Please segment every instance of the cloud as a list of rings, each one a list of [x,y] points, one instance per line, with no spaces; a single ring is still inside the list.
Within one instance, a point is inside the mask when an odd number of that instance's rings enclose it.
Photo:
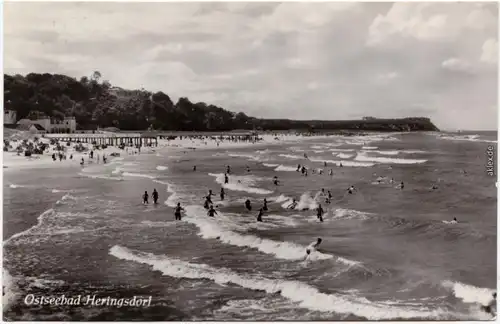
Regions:
[[[452,71],[466,72],[470,72],[471,71],[471,67],[469,63],[465,61],[458,58],[450,58],[442,62],[442,67],[445,69]]]
[[[482,53],[480,59],[482,61],[488,63],[497,64],[498,62],[498,41],[494,39],[489,39],[484,42],[484,43],[482,47]]]
[[[85,2],[77,3],[45,2],[31,3],[9,2],[4,5],[4,70],[8,74],[38,72],[62,73],[78,77],[89,75],[96,69],[114,85],[129,88],[144,88],[153,91],[164,91],[174,100],[185,95],[193,101],[203,101],[258,117],[316,119],[342,119],[366,116],[393,117],[427,115],[443,128],[496,128],[496,113],[491,108],[497,103],[497,47],[498,9],[496,3],[358,3],[354,2],[288,3],[243,3],[105,3]]]

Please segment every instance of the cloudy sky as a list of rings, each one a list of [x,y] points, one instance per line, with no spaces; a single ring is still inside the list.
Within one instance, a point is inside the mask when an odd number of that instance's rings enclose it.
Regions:
[[[353,2],[315,3],[247,3],[241,2],[211,3],[4,3],[4,71],[10,74],[37,72],[61,73],[77,77],[90,74],[96,69],[114,85],[126,88],[144,88],[153,91],[164,91],[174,100],[183,95],[193,100],[216,104],[232,111],[242,111],[255,117],[313,119],[350,119],[365,116],[386,117],[429,116],[441,129],[497,129],[498,6],[494,3],[358,3]]]

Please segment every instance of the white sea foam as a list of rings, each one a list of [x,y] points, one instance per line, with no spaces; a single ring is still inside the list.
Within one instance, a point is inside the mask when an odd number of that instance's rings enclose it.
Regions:
[[[318,207],[318,200],[321,194],[321,192],[317,193],[314,198],[312,197],[311,196],[309,192],[306,192],[302,194],[300,198],[297,206],[296,209],[299,210],[307,209],[312,210]]]
[[[86,177],[94,179],[112,180],[115,181],[123,181],[123,178],[121,177],[115,177],[103,175],[95,174],[91,174],[82,172],[78,174],[81,176]]]
[[[242,191],[251,193],[262,194],[269,194],[273,192],[265,189],[252,187],[255,181],[255,178],[251,176],[241,176],[229,175],[229,183],[224,184],[224,174],[220,173],[216,174],[209,173],[209,175],[215,177],[217,183],[221,184],[221,186],[227,189],[235,191]]]
[[[269,167],[275,167],[279,165],[280,164],[273,164],[267,163],[263,163],[264,166]]]
[[[374,153],[382,155],[394,156],[399,154],[400,152],[396,150],[389,150],[385,151],[379,150],[370,150],[366,151],[361,151],[361,153]]]
[[[366,162],[347,161],[343,160],[331,160],[319,158],[311,158],[310,160],[314,162],[318,162],[322,163],[327,162],[325,163],[332,164],[340,167],[341,162],[343,166],[350,167],[370,167],[374,166],[374,163]]]
[[[439,319],[449,315],[447,312],[437,307],[433,309],[423,306],[410,306],[402,307],[379,304],[370,301],[362,297],[349,296],[321,293],[317,288],[298,281],[286,280],[274,280],[258,275],[239,274],[227,268],[217,268],[204,264],[196,264],[162,255],[156,255],[128,249],[118,245],[111,248],[109,253],[117,258],[144,264],[151,266],[153,271],[159,271],[164,275],[179,278],[202,279],[209,279],[221,285],[231,283],[247,289],[262,291],[273,294],[278,293],[285,298],[297,303],[299,307],[306,308],[314,311],[331,312],[342,314],[351,314],[372,320],[377,320],[401,318],[428,318]]]
[[[272,197],[267,200],[272,201],[276,201],[274,202],[278,203],[290,200],[290,198],[284,195],[281,195],[277,197]]]
[[[371,146],[362,146],[362,149],[365,150],[375,150],[379,147]]]
[[[240,157],[245,158],[252,161],[261,161],[261,158],[258,156],[253,155],[249,154],[243,154],[231,153],[227,155],[231,157]]]
[[[199,206],[194,205],[186,207],[186,216],[184,220],[197,226],[200,230],[200,235],[205,238],[215,238],[219,237],[220,241],[228,244],[243,247],[249,247],[254,248],[264,253],[273,255],[279,259],[294,260],[300,260],[305,258],[305,253],[306,247],[290,242],[282,242],[265,239],[252,235],[243,235],[230,230],[226,224],[227,222],[220,221],[216,218],[211,218],[206,215],[206,210]],[[310,255],[311,260],[320,260],[333,258],[332,255],[315,252]]]
[[[354,155],[342,153],[339,153],[338,156],[341,159],[348,159],[352,157]]]
[[[279,154],[279,156],[289,159],[304,159],[304,156],[295,155],[285,154]]]
[[[31,233],[41,226],[45,218],[55,215],[55,211],[52,208],[47,210],[37,217],[37,224],[22,232],[17,233],[13,235],[6,240],[4,241],[4,245],[8,244],[13,240],[17,238]]]
[[[401,153],[410,154],[422,154],[429,153],[428,151],[418,150],[413,150],[407,149],[409,150],[400,150]]]
[[[419,164],[427,162],[427,160],[407,159],[394,158],[378,157],[367,156],[361,153],[355,157],[356,162],[357,161],[364,161],[362,162],[368,161],[380,163],[399,164]]]
[[[168,169],[168,167],[164,166],[157,166],[156,169],[160,171],[163,171]]]
[[[492,299],[492,294],[496,291],[493,289],[485,288],[481,288],[459,282],[448,281],[444,281],[442,284],[445,288],[449,289],[453,292],[454,296],[460,299],[465,303],[477,303],[483,305],[487,305]]]
[[[356,150],[352,149],[330,149],[330,151],[337,152],[353,152]]]
[[[457,141],[461,141],[480,142],[493,143],[497,143],[497,141],[493,140],[488,140],[479,138],[479,135],[475,134],[477,135],[456,135],[442,136],[438,136],[439,139],[452,140]]]
[[[288,166],[280,165],[273,170],[275,171],[283,171],[287,172],[296,171],[297,169],[297,168],[293,166]]]
[[[14,277],[10,275],[10,273],[5,269],[2,270],[3,302],[3,307],[4,311],[9,309],[9,308],[13,303],[16,299],[19,294],[17,285],[16,284]]]
[[[144,178],[155,179],[156,177],[152,175],[137,173],[124,172],[122,175],[124,176],[131,177],[140,177]]]
[[[117,167],[110,173],[115,174],[122,174],[123,172],[121,168],[120,167]]]
[[[372,215],[369,213],[363,212],[349,209],[337,208],[334,212],[333,218],[336,219],[354,219],[354,218],[363,220],[368,219],[369,215]]]

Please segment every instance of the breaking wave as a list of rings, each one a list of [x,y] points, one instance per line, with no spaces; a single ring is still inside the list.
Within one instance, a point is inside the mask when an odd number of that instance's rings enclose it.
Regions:
[[[220,173],[216,174],[209,173],[209,175],[215,177],[217,182],[223,187],[230,190],[238,191],[242,191],[251,193],[262,194],[269,194],[273,192],[265,189],[252,187],[254,181],[251,176],[241,176],[229,175],[229,183],[224,184],[224,174]]]
[[[164,275],[177,278],[208,279],[222,285],[230,283],[249,289],[259,291],[264,291],[271,294],[279,294],[285,298],[297,303],[299,307],[306,308],[314,311],[333,312],[343,314],[351,314],[371,320],[422,318],[429,318],[436,319],[445,318],[449,313],[440,308],[431,309],[423,306],[399,306],[378,304],[361,297],[330,294],[320,292],[317,288],[298,281],[286,280],[274,280],[258,275],[240,274],[226,268],[217,268],[204,264],[196,264],[163,255],[134,251],[116,244],[110,249],[109,254],[117,258],[149,265],[153,271],[159,271]]]
[[[362,162],[368,161],[380,163],[399,164],[418,164],[427,162],[427,160],[419,159],[421,160],[415,159],[404,159],[396,158],[376,157],[366,156],[366,155],[359,153],[355,158],[356,161],[364,161]]]

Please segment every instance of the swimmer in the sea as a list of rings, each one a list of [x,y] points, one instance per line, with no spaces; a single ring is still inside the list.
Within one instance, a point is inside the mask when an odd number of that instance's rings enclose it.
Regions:
[[[402,180],[399,186],[399,187],[401,190],[404,189],[404,183]]]
[[[298,164],[297,169],[297,170],[295,171],[300,172],[301,166],[302,165]]]
[[[226,172],[224,175],[224,184],[228,184],[228,175]]]
[[[228,164],[226,171],[227,174],[230,174],[230,170],[231,172],[230,167]]]
[[[262,208],[264,211],[268,211],[267,202],[266,198],[264,198],[264,203]]]
[[[277,176],[274,176],[273,181],[274,185],[278,186],[279,185],[279,181]]]
[[[324,213],[324,211],[321,205],[322,204],[319,204],[317,210],[316,208],[317,214],[317,218],[322,222],[323,222],[323,218],[322,217]]]
[[[249,199],[248,198],[245,202],[245,206],[247,210],[251,211],[252,207],[251,208],[251,203]]]
[[[296,199],[293,199],[292,203],[286,208],[289,209],[294,209],[298,206],[297,205]]]
[[[156,204],[158,203],[158,193],[156,189],[154,189],[152,195],[152,197],[155,205]]]
[[[455,224],[459,223],[458,222],[456,217],[454,217],[452,221],[449,223]]]
[[[196,171],[197,169],[196,165],[194,166],[193,167],[193,171]]]
[[[181,220],[181,211],[185,211],[184,210],[181,206],[179,202],[176,207],[174,212],[175,218],[175,220]]]
[[[210,207],[207,213],[208,216],[213,217],[216,215],[218,215],[218,214],[214,208],[213,205],[210,205]]]
[[[318,238],[317,241],[313,242],[309,245],[307,246],[306,251],[306,259],[310,254],[311,252],[316,251],[320,244],[321,244],[322,240],[321,238]]]
[[[251,167],[247,166],[246,167],[247,172],[250,172],[250,168]]]
[[[262,217],[264,212],[263,208],[260,208],[259,213],[257,217],[257,222],[262,222]]]
[[[148,204],[148,200],[149,196],[146,190],[145,193],[143,195],[143,204]]]
[[[224,200],[225,194],[224,188],[221,188],[220,195],[220,199],[223,200]]]
[[[347,190],[349,194],[353,194],[354,190],[355,190],[354,186],[350,186]]]

